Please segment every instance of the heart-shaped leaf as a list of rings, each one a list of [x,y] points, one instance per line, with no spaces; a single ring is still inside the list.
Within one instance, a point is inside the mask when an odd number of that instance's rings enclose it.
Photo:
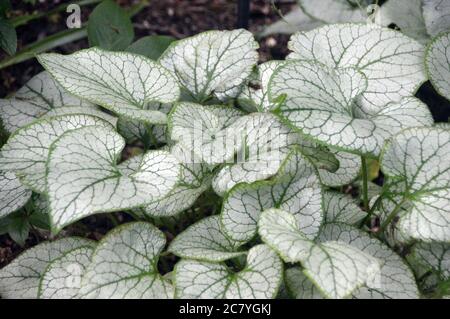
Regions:
[[[159,274],[157,265],[159,256],[165,246],[166,240],[164,234],[150,223],[136,222],[119,226],[109,233],[100,241],[92,255],[90,263],[82,279],[79,294],[80,298],[127,299],[172,298],[174,293],[171,283]]]
[[[76,238],[66,238],[51,242],[44,242],[26,251],[20,255],[8,265],[0,270],[0,296],[3,298],[37,298],[39,283],[41,278],[50,262],[60,257],[66,253],[76,248],[88,246],[91,247],[96,243],[86,239]]]
[[[91,126],[67,132],[52,145],[47,164],[47,174],[46,179],[50,204],[50,215],[53,231],[56,232],[67,225],[86,216],[97,213],[129,209],[147,204],[165,196],[173,189],[178,180],[180,169],[178,161],[169,153],[165,151],[150,151],[144,155],[137,169],[132,173],[117,167],[117,161],[125,145],[124,139],[118,134],[112,130],[97,126]]]
[[[65,132],[71,130],[86,126],[98,125],[112,128],[110,124],[97,117],[81,114],[74,114],[40,119],[18,130],[11,135],[7,143],[3,147],[0,152],[0,164],[2,169],[15,172],[24,184],[36,192],[41,193],[46,192],[45,176],[46,168],[45,167],[51,145],[55,141]]]
[[[450,30],[450,19],[448,18],[450,14],[450,5],[447,1],[439,0],[422,0],[423,4],[423,14],[427,30],[430,35],[434,37],[435,36],[442,32]]]
[[[358,101],[359,107],[366,113],[377,112],[387,104],[393,102],[399,102],[401,98],[414,95],[416,91],[427,78],[423,67],[424,48],[421,44],[397,31],[385,28],[381,28],[374,24],[339,24],[335,25],[329,25],[310,31],[293,35],[288,47],[294,52],[289,55],[289,59],[304,59],[320,62],[332,68],[355,68],[361,71],[367,78],[367,89]]]
[[[429,77],[435,89],[443,96],[450,100],[450,32],[441,35],[435,38],[430,44],[427,50],[425,61],[426,66]]]
[[[31,198],[32,192],[28,189],[22,185],[22,184],[13,172],[0,171],[0,218],[1,218],[23,207],[28,201]]]
[[[231,239],[223,232],[219,216],[215,215],[216,216],[207,217],[196,223],[177,236],[172,242],[168,250],[179,257],[204,261],[214,262],[218,262],[237,257],[246,253],[237,251],[237,250],[241,243],[235,241]]]
[[[284,261],[293,263],[301,262],[305,275],[310,278],[324,295],[330,298],[342,298],[346,297],[359,287],[371,281],[379,271],[380,265],[377,259],[348,244],[335,241],[329,241],[317,244],[310,239],[299,229],[297,221],[294,215],[279,209],[270,209],[262,212],[258,225],[259,233],[263,241],[278,252]]]
[[[379,241],[370,237],[369,235],[358,229],[344,224],[327,224],[324,228],[321,236],[324,241],[333,240],[338,240],[349,244],[379,259],[382,263],[380,274],[373,287],[362,287],[353,292],[351,297],[361,299],[415,299],[419,297],[419,293],[412,273],[407,264],[395,253]],[[288,290],[293,297],[299,299],[319,299],[324,297],[310,280],[305,276],[299,268],[290,268],[286,273],[286,282]]]
[[[426,241],[450,241],[450,131],[438,128],[411,128],[400,133],[387,143],[386,148],[382,156],[381,165],[383,172],[391,178],[403,180],[404,186],[404,192],[401,200],[396,207],[401,208],[405,203],[409,209],[401,214],[398,226],[402,232],[412,237]],[[395,214],[394,210],[391,214]]]
[[[39,288],[38,297],[42,299],[70,299],[77,298],[78,293],[81,286],[81,280],[87,266],[89,265],[91,256],[94,250],[94,247],[88,246],[80,247],[65,253],[51,262],[46,269],[41,278]]]
[[[299,150],[295,148],[286,160],[274,180],[257,182],[250,184],[240,184],[234,187],[225,197],[221,214],[221,218],[224,229],[228,236],[238,241],[248,241],[256,235],[258,219],[262,211],[274,207],[283,209],[292,213],[298,221],[301,229],[309,238],[314,238],[317,234],[323,217],[322,210],[322,196],[320,183],[314,168],[301,154]]]
[[[201,103],[214,96],[222,100],[230,97],[234,97],[239,93],[241,85],[251,73],[253,66],[257,64],[258,56],[256,50],[258,46],[251,33],[246,30],[241,29],[230,31],[210,31],[172,43],[160,58],[159,62],[176,76],[182,88],[189,92],[195,100]]]
[[[41,72],[35,76],[30,80],[9,99],[0,99],[0,116],[3,126],[7,132],[12,133],[23,126],[27,125],[48,112],[61,107],[76,106],[83,106],[89,108],[95,109],[91,103],[81,100],[65,91],[50,75],[48,72]]]
[[[64,55],[51,53],[38,56],[39,61],[68,92],[109,109],[120,116],[153,124],[166,124],[167,117],[164,113],[146,108],[151,102],[172,103],[178,100],[180,94],[178,84],[169,72],[158,64],[145,57],[130,53],[105,51],[98,48],[91,48],[68,55]]]
[[[277,111],[278,115],[287,123],[298,129],[303,133],[310,136],[319,142],[334,146],[354,153],[378,155],[381,150],[384,140],[403,129],[409,127],[425,125],[431,125],[433,122],[431,114],[425,104],[413,97],[405,98],[397,103],[391,103],[375,111],[368,112],[366,108],[360,108],[355,101],[366,91],[367,83],[366,77],[359,71],[351,68],[341,69],[333,69],[316,62],[302,61],[294,61],[285,64],[275,71],[270,84],[269,95],[270,99],[276,99],[281,96],[286,97],[284,102]]]
[[[384,244],[375,238],[371,238],[368,234],[352,226],[343,224],[326,224],[322,229],[319,239],[323,242],[334,240],[348,244],[378,259],[381,263],[381,269],[370,286],[362,287],[352,294],[352,298],[365,299],[371,298],[376,299],[382,298],[389,299],[404,299],[419,298],[419,292],[413,275],[408,265],[404,262],[402,258]]]
[[[235,272],[226,265],[222,263],[215,263],[196,261],[182,260],[176,266],[175,271],[176,297],[181,298],[194,298],[209,299],[213,298],[226,299],[260,299],[275,298],[282,280],[283,264],[275,252],[265,245],[258,245],[249,250],[247,257],[247,263],[243,270]]]

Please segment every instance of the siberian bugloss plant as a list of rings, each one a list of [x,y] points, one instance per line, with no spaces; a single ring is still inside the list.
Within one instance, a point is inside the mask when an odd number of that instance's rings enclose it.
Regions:
[[[293,35],[288,45],[291,52],[285,61],[271,61],[258,65],[257,43],[247,30],[211,31],[171,43],[157,61],[133,53],[105,51],[95,47],[68,55],[49,53],[37,57],[46,71],[40,73],[10,99],[1,101],[3,127],[11,134],[0,152],[1,182],[1,216],[6,216],[26,206],[47,216],[53,238],[26,251],[0,271],[0,295],[5,298],[350,298],[417,298],[425,296],[442,297],[449,294],[450,258],[450,126],[435,123],[427,106],[413,95],[428,78],[440,93],[450,99],[450,33],[442,33],[428,47],[398,31],[369,24],[333,24]],[[117,226],[98,242],[87,239],[61,236],[63,229],[89,215],[123,211],[137,220]],[[194,211],[197,219],[181,232],[176,229]],[[131,144],[142,149],[133,156],[122,156]],[[177,256],[168,267],[160,267],[160,259]],[[375,185],[370,171],[383,172]]]

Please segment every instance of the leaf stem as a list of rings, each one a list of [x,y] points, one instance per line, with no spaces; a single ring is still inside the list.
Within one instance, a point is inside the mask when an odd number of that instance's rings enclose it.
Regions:
[[[368,174],[366,158],[363,156],[361,156],[362,170],[363,190],[362,189],[363,195],[363,201],[364,209],[367,213],[369,211],[369,207],[368,190]]]
[[[402,206],[405,202],[405,198],[403,198],[396,206],[394,209],[387,217],[383,222],[380,228],[380,233],[383,233],[386,228],[392,221],[398,213]]]

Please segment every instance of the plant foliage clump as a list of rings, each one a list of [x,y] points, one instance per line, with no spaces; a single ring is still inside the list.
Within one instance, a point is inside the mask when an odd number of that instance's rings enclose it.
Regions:
[[[371,24],[349,23],[328,25],[292,35],[289,45],[290,53],[285,61],[271,61],[258,65],[257,43],[247,30],[211,31],[170,43],[158,59],[131,52],[108,51],[96,47],[65,55],[50,53],[37,56],[45,69],[9,99],[0,100],[2,125],[10,137],[0,150],[0,217],[11,222],[18,214],[39,215],[53,238],[27,250],[0,271],[0,295],[4,298],[273,298],[287,296],[294,298],[396,298],[443,297],[449,295],[450,266],[450,126],[446,123],[435,124],[427,105],[414,96],[419,87],[429,79],[439,93],[450,100],[450,33],[440,33],[427,46],[401,32]],[[135,221],[117,226],[98,242],[64,235],[82,219],[97,213],[115,217],[119,214]],[[348,20],[359,20],[357,12],[345,12]],[[300,1],[305,8],[312,2]]]

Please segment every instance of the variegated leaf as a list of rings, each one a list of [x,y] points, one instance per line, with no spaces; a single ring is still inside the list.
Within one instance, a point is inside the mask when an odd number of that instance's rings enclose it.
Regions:
[[[283,264],[275,252],[265,245],[258,245],[249,250],[247,257],[247,262],[244,269],[236,273],[223,263],[215,263],[196,261],[183,260],[178,263],[175,270],[176,297],[181,298],[192,298],[209,299],[213,298],[224,299],[260,299],[275,298],[282,280]]]
[[[89,240],[80,238],[65,238],[51,242],[45,242],[27,250],[5,267],[0,270],[0,296],[3,298],[22,298],[29,299],[38,297],[38,290],[40,279],[50,262],[62,256],[66,253],[76,248],[88,246],[92,247],[95,243]]]
[[[91,48],[68,55],[50,53],[42,54],[38,57],[39,62],[52,74],[59,83],[63,87],[69,92],[112,111],[120,116],[150,124],[167,124],[167,115],[161,112],[146,109],[151,102],[172,103],[178,100],[180,93],[178,85],[174,77],[164,68],[157,63],[140,55],[122,52],[111,52],[96,48]]]
[[[322,65],[318,62],[302,61],[293,61],[278,68],[272,78],[269,91],[269,98],[276,101],[281,97],[285,97],[284,102],[276,112],[285,122],[321,143],[329,145],[358,154],[370,154],[374,156],[378,156],[386,139],[405,128],[424,125],[430,125],[434,122],[426,105],[416,98],[410,97],[404,98],[397,102],[390,103],[381,108],[371,110],[364,106],[358,106],[357,101],[367,90],[368,80],[359,70],[351,68],[335,69]]]
[[[46,163],[51,145],[55,141],[63,134],[68,131],[87,126],[97,125],[112,128],[109,123],[97,117],[81,114],[73,114],[40,119],[18,130],[11,135],[7,143],[3,147],[0,152],[0,166],[5,170],[15,172],[24,184],[36,192],[41,193],[46,192],[45,176],[46,168]]]
[[[50,203],[50,214],[53,231],[56,232],[65,226],[86,216],[97,213],[129,209],[148,204],[167,195],[175,186],[178,181],[180,170],[179,162],[169,153],[165,151],[149,151],[142,158],[137,169],[132,173],[127,170],[122,171],[117,166],[117,161],[125,145],[123,138],[113,130],[97,126],[91,126],[67,132],[56,141],[52,146],[48,161],[46,178]]]
[[[301,262],[305,275],[313,281],[316,286],[327,298],[345,298],[358,288],[367,283],[371,283],[380,270],[380,265],[378,260],[370,255],[348,244],[336,241],[328,241],[318,244],[310,239],[300,230],[295,216],[282,210],[276,209],[270,209],[263,212],[258,224],[258,231],[263,241],[278,252],[284,261],[292,263]]]
[[[215,215],[215,216],[206,217],[188,228],[174,239],[170,245],[168,250],[179,257],[204,261],[214,262],[218,262],[237,257],[246,253],[237,250],[241,244],[241,243],[231,239],[223,232],[219,216]]]
[[[91,257],[91,262],[87,268],[81,282],[81,287],[79,291],[79,297],[84,298],[117,299],[160,299],[173,298],[174,291],[170,282],[159,274],[157,265],[160,254],[165,246],[166,240],[164,234],[150,223],[136,222],[122,225],[116,228],[106,235],[98,244]]]
[[[66,91],[51,77],[49,73],[44,71],[36,75],[30,80],[9,99],[0,99],[0,115],[3,125],[7,132],[11,133],[24,126],[29,124],[38,118],[61,107],[80,106],[94,110],[96,109],[91,103],[80,99],[70,94]]]
[[[244,81],[251,73],[252,68],[256,64],[258,57],[256,50],[258,46],[251,33],[242,29],[230,31],[209,31],[172,43],[159,59],[161,64],[175,75],[182,88],[189,92],[196,101],[201,103],[214,96],[222,100],[231,97],[236,97]]]
[[[407,205],[407,210],[399,214],[400,220],[398,226],[402,232],[414,238],[426,241],[450,241],[450,131],[438,128],[425,127],[421,128],[411,128],[400,133],[387,143],[386,148],[382,156],[381,165],[383,172],[391,178],[403,180],[405,184],[404,192],[398,206]]]
[[[273,181],[265,181],[238,185],[229,192],[224,200],[221,217],[225,232],[232,238],[238,241],[248,241],[256,235],[259,216],[263,210],[274,207],[286,210],[293,214],[296,218],[302,231],[310,238],[314,238],[317,234],[323,218],[321,203],[322,199],[322,193],[320,183],[314,168],[301,154],[299,150],[293,150],[284,163],[282,167]]]

